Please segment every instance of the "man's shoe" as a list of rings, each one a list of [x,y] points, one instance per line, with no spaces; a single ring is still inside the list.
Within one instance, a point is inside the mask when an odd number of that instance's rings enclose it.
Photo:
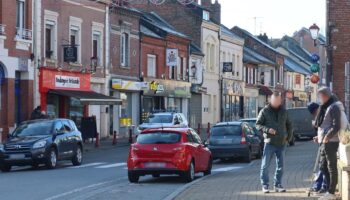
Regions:
[[[319,198],[319,200],[336,200],[337,198],[334,194],[326,193],[324,196]]]
[[[319,194],[324,194],[328,191],[327,190],[322,188],[318,191],[316,192]]]
[[[269,189],[267,185],[263,185],[262,188],[263,193],[269,193]]]
[[[280,192],[278,193],[286,192],[286,188],[285,190],[282,185],[278,185],[276,186],[275,187],[275,192]]]

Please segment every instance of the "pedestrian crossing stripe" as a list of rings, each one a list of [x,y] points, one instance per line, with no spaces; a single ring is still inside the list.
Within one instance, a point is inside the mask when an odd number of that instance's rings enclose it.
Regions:
[[[107,163],[103,162],[96,162],[97,163],[82,164],[84,165],[77,166],[67,167],[69,168],[76,169],[81,168],[92,167],[100,165],[103,165]]]
[[[126,163],[116,163],[114,164],[104,165],[96,167],[94,168],[103,169],[110,168],[119,167],[126,166]]]

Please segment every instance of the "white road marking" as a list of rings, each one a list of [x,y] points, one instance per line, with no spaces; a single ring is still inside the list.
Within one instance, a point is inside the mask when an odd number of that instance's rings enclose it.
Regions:
[[[79,166],[67,167],[70,168],[76,169],[80,168],[93,167],[94,166],[107,164],[104,162],[96,162],[94,163],[84,164]]]
[[[213,168],[212,172],[225,172],[229,171],[236,170],[243,168],[242,166],[237,166],[233,167],[226,167],[214,169]]]
[[[94,168],[103,169],[110,168],[119,167],[126,166],[126,165],[125,161],[124,163],[118,163],[106,165],[104,165],[96,167]]]

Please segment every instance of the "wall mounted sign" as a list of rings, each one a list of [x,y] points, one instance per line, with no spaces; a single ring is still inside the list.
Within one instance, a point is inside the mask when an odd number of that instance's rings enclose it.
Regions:
[[[223,62],[223,70],[224,74],[226,72],[232,72],[233,69],[232,68],[233,65],[232,62]]]
[[[178,50],[179,49],[166,49],[166,65],[169,66],[177,66]]]
[[[21,58],[18,58],[18,63],[19,71],[23,72],[27,72],[28,70],[28,58],[23,57],[19,57]]]
[[[64,58],[64,62],[77,62],[77,47],[75,46],[64,46],[63,48]]]
[[[60,88],[80,88],[80,79],[79,77],[69,76],[56,75],[55,78],[55,87]]]

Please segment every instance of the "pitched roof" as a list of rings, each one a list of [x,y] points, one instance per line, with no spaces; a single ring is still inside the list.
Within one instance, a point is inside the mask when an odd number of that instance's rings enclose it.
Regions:
[[[306,75],[310,74],[311,72],[307,69],[302,66],[296,62],[291,58],[289,56],[285,56],[284,59],[284,65],[287,70],[288,71],[295,72]]]
[[[191,41],[190,48],[190,54],[201,55],[199,56],[204,56],[204,54],[199,46],[198,46],[192,42]]]
[[[151,30],[145,26],[144,25],[140,25],[140,32],[145,35],[157,38],[162,38],[161,36]]]
[[[291,53],[303,60],[310,63],[312,62],[311,57],[311,55],[306,49],[302,48],[296,40],[288,36],[284,36],[280,41],[276,43],[276,47],[282,47],[289,51]]]
[[[276,65],[276,63],[267,58],[251,49],[244,47],[243,56],[243,62],[248,63],[261,64]]]
[[[221,24],[220,26],[221,26],[222,33],[228,35],[228,36],[236,38],[240,40],[244,40],[245,39],[239,36],[233,32],[227,27],[225,25]]]

